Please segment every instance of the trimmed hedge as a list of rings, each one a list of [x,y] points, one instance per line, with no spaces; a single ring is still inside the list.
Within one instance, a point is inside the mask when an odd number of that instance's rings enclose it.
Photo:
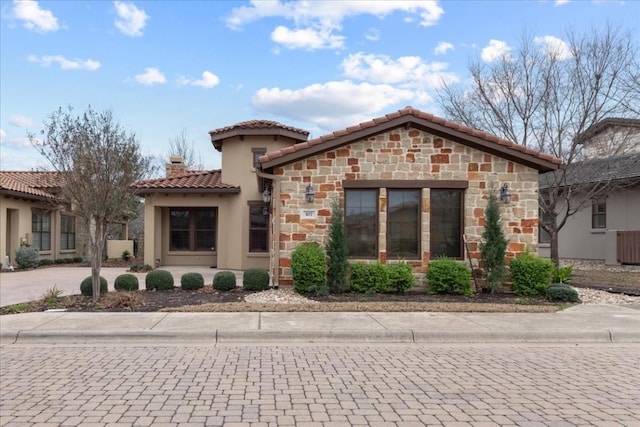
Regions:
[[[292,253],[291,260],[291,264],[294,286],[295,290],[302,294],[323,295],[328,293],[327,274],[327,262],[324,250],[318,244],[312,243],[302,243],[297,246]]]
[[[350,278],[349,280],[352,292],[361,293],[384,293],[389,291],[390,281],[389,271],[387,267],[379,262],[378,262],[368,264],[362,263],[354,263],[350,264]]]
[[[165,270],[155,270],[148,273],[145,278],[145,285],[147,290],[156,290],[161,291],[168,290],[172,290],[174,285],[174,281],[173,276],[169,271]]]
[[[472,294],[472,280],[471,271],[464,264],[448,259],[439,259],[430,262],[428,268],[427,274],[428,288],[429,293],[449,293],[466,295],[468,296]]]
[[[389,273],[390,288],[399,293],[403,293],[411,288],[415,282],[415,278],[412,267],[402,260],[401,262],[392,264],[387,264],[388,273]]]
[[[251,269],[248,269],[244,272],[243,277],[243,289],[250,291],[261,291],[269,289],[269,283],[270,279],[269,274],[266,270],[262,269],[255,268]]]
[[[40,259],[38,263],[39,266],[45,266],[52,265],[56,262],[54,260],[50,259]]]
[[[566,285],[562,283],[554,283],[549,286],[546,290],[546,296],[548,300],[554,301],[575,302],[579,302],[579,298],[578,293],[575,289],[570,286]]]
[[[181,278],[181,286],[182,290],[195,290],[200,289],[204,287],[204,277],[199,273],[184,273]]]
[[[213,281],[213,288],[222,291],[228,291],[236,288],[236,277],[234,273],[229,271],[220,271],[215,274]]]
[[[82,281],[80,285],[80,290],[82,295],[87,296],[93,296],[93,287],[92,278],[93,277],[89,276]],[[108,292],[108,282],[104,277],[100,276],[100,295],[104,294]]]
[[[554,264],[548,259],[541,258],[531,253],[525,253],[511,261],[510,267],[513,284],[513,289],[516,294],[523,296],[541,296],[545,295],[546,289],[551,283],[554,270]]]
[[[114,287],[116,291],[135,291],[139,290],[139,280],[135,275],[126,273],[117,276],[114,282]]]

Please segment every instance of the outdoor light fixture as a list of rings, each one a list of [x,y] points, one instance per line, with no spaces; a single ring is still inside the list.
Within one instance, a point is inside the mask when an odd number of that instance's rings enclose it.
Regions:
[[[309,184],[306,188],[305,192],[305,196],[306,202],[311,203],[314,201],[314,194],[315,196],[314,190],[311,184]]]
[[[268,216],[270,212],[270,206],[271,198],[272,198],[270,189],[268,184],[265,184],[265,188],[262,194],[263,202],[264,203],[263,208],[263,214],[264,216]]]
[[[508,187],[508,184],[505,183],[501,188],[500,191],[500,200],[505,204],[510,204],[512,195],[511,194]]]

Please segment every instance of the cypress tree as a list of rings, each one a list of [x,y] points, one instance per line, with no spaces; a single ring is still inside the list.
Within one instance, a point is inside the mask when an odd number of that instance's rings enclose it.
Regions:
[[[329,229],[329,237],[326,251],[329,258],[327,276],[327,281],[330,293],[338,293],[347,292],[349,287],[347,278],[348,264],[348,248],[344,224],[344,212],[340,204],[339,200],[334,198],[332,201],[332,212],[331,223]]]
[[[505,273],[505,254],[508,242],[504,234],[500,212],[500,203],[493,188],[490,191],[488,203],[485,209],[485,227],[480,245],[481,257],[485,279],[492,292],[499,292],[504,287]]]

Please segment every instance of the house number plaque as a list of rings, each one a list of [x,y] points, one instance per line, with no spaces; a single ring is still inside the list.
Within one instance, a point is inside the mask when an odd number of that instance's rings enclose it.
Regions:
[[[317,218],[317,210],[313,209],[301,209],[300,212],[300,219],[303,220],[316,220]]]

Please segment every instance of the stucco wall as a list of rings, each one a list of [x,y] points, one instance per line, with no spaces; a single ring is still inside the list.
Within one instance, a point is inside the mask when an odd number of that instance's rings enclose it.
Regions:
[[[511,205],[502,205],[501,212],[509,243],[507,256],[512,257],[528,248],[534,252],[537,247],[538,204],[538,174],[537,170],[485,153],[459,143],[434,136],[417,129],[398,129],[273,169],[275,174],[282,176],[278,210],[280,225],[279,269],[280,283],[291,283],[291,253],[300,242],[311,241],[326,244],[331,213],[330,208],[332,197],[343,198],[342,180],[446,180],[469,181],[464,198],[464,228],[473,258],[479,258],[478,245],[484,227],[483,218],[489,189],[492,185],[497,189],[506,182],[513,195]],[[429,235],[430,188],[423,188],[422,193],[422,230],[420,239],[422,258],[412,262],[415,271],[424,271],[430,258]],[[382,188],[379,194],[379,233],[378,237],[379,259],[386,262],[386,191]],[[304,200],[304,191],[309,182],[314,186],[316,200],[311,204]],[[317,220],[302,220],[299,211],[303,209],[317,209]]]

